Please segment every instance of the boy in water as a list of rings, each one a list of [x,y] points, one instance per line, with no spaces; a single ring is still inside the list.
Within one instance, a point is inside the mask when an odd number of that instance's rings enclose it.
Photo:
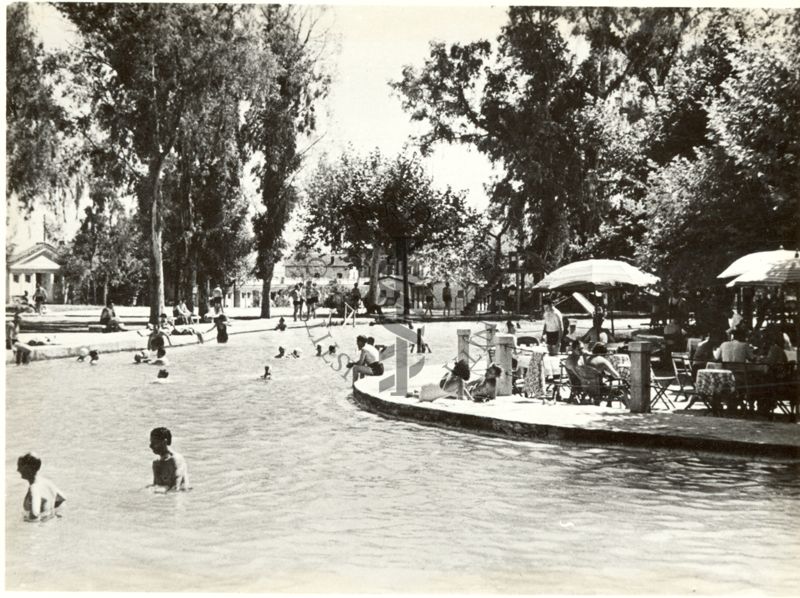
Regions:
[[[57,515],[56,509],[64,502],[65,498],[52,482],[38,473],[41,467],[41,460],[30,452],[18,458],[18,471],[23,479],[29,482],[29,488],[23,503],[27,521],[43,521]]]
[[[163,427],[152,429],[150,436],[150,449],[160,457],[152,462],[153,474],[153,486],[163,488],[167,490],[188,490],[188,479],[187,466],[183,457],[169,448],[172,438],[170,430]]]
[[[217,331],[217,343],[227,343],[228,339],[228,334],[227,329],[230,324],[226,315],[218,309],[214,318],[213,317],[214,324],[206,333],[216,329]]]

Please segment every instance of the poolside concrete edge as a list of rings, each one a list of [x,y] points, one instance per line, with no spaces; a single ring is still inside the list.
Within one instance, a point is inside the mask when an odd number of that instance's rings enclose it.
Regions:
[[[468,413],[447,411],[430,407],[430,403],[409,404],[382,398],[366,388],[363,379],[353,385],[353,396],[357,405],[367,411],[387,418],[517,440],[611,446],[621,446],[648,449],[666,449],[682,451],[723,454],[741,457],[800,461],[800,446],[780,443],[756,442],[666,433],[638,432],[553,425],[549,423],[524,422]]]

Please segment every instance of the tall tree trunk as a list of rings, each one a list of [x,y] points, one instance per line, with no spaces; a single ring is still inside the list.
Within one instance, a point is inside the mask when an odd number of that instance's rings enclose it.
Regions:
[[[372,295],[371,299],[373,304],[377,304],[379,301],[379,295],[378,274],[380,258],[380,253],[381,253],[379,244],[375,243],[372,253],[372,265],[371,272],[370,291]]]
[[[109,285],[108,280],[108,276],[106,276],[104,281],[103,288],[103,305],[107,305],[108,303],[108,291]]]
[[[262,295],[260,309],[260,318],[271,318],[270,303],[271,282],[274,270],[274,263],[270,260],[265,260],[262,268],[263,276],[264,276],[262,284]]]
[[[162,240],[163,220],[161,214],[161,182],[160,178],[163,161],[159,158],[150,161],[148,182],[152,196],[151,209],[151,260],[150,323],[157,327],[159,322],[161,310],[164,303],[164,284],[162,250]]]
[[[192,241],[188,251],[189,255],[188,260],[188,275],[186,281],[186,285],[184,288],[184,298],[187,302],[187,307],[193,311],[199,302],[199,297],[194,294],[198,283],[197,249],[196,244]]]

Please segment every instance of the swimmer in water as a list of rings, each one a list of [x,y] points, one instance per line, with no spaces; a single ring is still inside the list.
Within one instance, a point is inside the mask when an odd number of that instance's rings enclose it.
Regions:
[[[168,370],[161,368],[157,374],[157,379],[162,380],[164,380],[168,378],[169,374]]]
[[[164,347],[157,349],[157,357],[152,363],[153,365],[168,366],[169,362],[166,356],[166,351]]]
[[[291,356],[293,358],[300,358],[301,356],[300,350],[296,349],[292,351]]]
[[[65,498],[58,488],[49,480],[38,473],[41,467],[41,460],[30,452],[18,458],[18,470],[23,479],[29,483],[29,488],[23,503],[26,521],[43,521],[59,514],[56,509],[64,502]]]
[[[148,363],[149,361],[149,357],[145,350],[141,350],[143,351],[140,351],[134,355],[134,362],[138,364],[143,363]]]
[[[90,350],[89,353],[90,361],[90,365],[95,365],[98,360],[99,362],[99,354],[97,350]]]
[[[276,325],[275,330],[283,331],[287,329],[284,318],[282,316],[279,320],[278,324]]]
[[[260,377],[265,380],[270,380],[271,378],[270,366],[265,366],[263,376]]]
[[[89,350],[85,348],[81,348],[79,351],[79,355],[77,359],[78,362],[83,362],[88,355],[89,357]]]
[[[279,346],[278,350],[278,354],[274,357],[277,359],[283,358],[286,357],[285,353],[285,349],[281,346]]]
[[[322,346],[318,344],[316,347],[316,355],[317,357],[322,356]]]
[[[172,437],[170,430],[163,427],[152,429],[150,436],[150,448],[159,457],[152,462],[153,476],[153,486],[167,490],[188,490],[188,475],[186,462],[182,456],[170,449]]]
[[[336,345],[330,345],[328,349],[328,354],[330,355],[334,355],[336,352]]]

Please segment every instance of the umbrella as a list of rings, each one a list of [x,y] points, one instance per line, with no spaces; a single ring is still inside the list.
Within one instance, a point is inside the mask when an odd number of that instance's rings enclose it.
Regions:
[[[542,290],[554,290],[574,292],[581,291],[606,291],[616,288],[631,287],[645,287],[658,283],[659,277],[646,273],[627,263],[618,260],[602,259],[591,259],[576,262],[566,265],[553,271],[532,288]],[[612,333],[614,332],[613,313],[611,317]]]
[[[716,278],[730,278],[737,277],[755,268],[777,261],[794,257],[795,252],[781,248],[777,250],[756,252],[741,257],[735,261]]]
[[[533,289],[571,291],[603,291],[615,288],[628,286],[645,287],[657,283],[660,279],[653,275],[646,273],[631,265],[621,261],[605,259],[591,259],[571,263],[555,270],[549,274],[533,287]]]
[[[727,284],[728,287],[758,286],[779,286],[800,285],[800,252],[794,252],[792,257],[759,264],[752,267]]]
[[[781,259],[768,263],[763,263],[742,274],[725,286],[729,287],[760,286],[780,287],[791,286],[796,289],[796,298],[800,301],[800,252],[795,251],[793,257],[786,259]],[[795,343],[800,342],[800,320],[795,313]]]

